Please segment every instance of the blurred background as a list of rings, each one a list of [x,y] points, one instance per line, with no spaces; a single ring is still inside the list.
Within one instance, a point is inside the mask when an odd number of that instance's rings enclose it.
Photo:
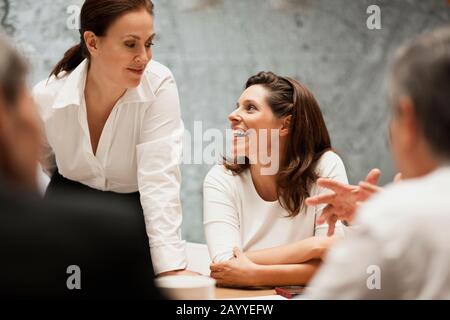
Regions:
[[[389,59],[395,48],[405,40],[419,33],[450,22],[450,4],[445,0],[256,0],[155,0],[155,26],[157,34],[154,49],[154,59],[166,65],[172,70],[179,88],[182,114],[186,129],[193,133],[194,121],[202,121],[202,129],[215,128],[224,131],[228,126],[227,115],[232,111],[248,77],[263,70],[293,77],[307,85],[315,95],[321,107],[332,138],[332,143],[344,161],[350,182],[357,183],[373,166],[382,169],[382,184],[390,182],[395,172],[389,152],[387,129],[390,114],[386,96],[386,72]],[[69,47],[80,41],[76,23],[76,10],[82,6],[83,0],[0,0],[0,22],[4,31],[13,37],[20,51],[28,57],[32,66],[29,82],[30,86],[47,77],[54,65]],[[184,215],[183,236],[187,241],[204,242],[202,222],[202,188],[203,180],[211,165],[205,164],[183,164],[181,168],[183,178],[181,195]],[[366,9],[371,5],[377,5],[381,10],[381,29],[370,30],[366,23],[370,15]],[[198,145],[207,146],[210,142],[202,140],[202,136],[194,136]]]

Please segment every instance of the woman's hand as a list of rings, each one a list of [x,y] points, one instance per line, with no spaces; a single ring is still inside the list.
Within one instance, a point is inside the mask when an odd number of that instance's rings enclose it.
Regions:
[[[214,263],[210,265],[211,277],[215,279],[217,284],[221,286],[239,287],[256,286],[256,273],[258,269],[258,265],[254,263],[243,253],[237,248],[233,248],[234,258],[224,262],[218,263]]]

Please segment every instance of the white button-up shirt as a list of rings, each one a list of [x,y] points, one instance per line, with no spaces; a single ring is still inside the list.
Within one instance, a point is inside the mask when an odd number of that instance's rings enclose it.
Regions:
[[[50,176],[57,169],[64,178],[76,181],[95,189],[120,193],[131,193],[139,190],[155,273],[186,268],[185,242],[181,240],[182,213],[179,194],[181,177],[179,167],[181,156],[183,125],[181,119],[178,92],[173,76],[169,69],[157,62],[151,61],[142,77],[141,83],[136,88],[128,89],[113,108],[105,124],[99,140],[96,155],[92,150],[88,126],[84,91],[89,61],[85,60],[70,73],[58,79],[53,76],[38,83],[33,90],[33,95],[38,106],[45,130],[44,151],[41,163],[45,172]]]

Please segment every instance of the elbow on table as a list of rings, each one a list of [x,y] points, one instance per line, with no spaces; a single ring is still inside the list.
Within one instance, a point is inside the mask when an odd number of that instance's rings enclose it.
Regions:
[[[321,260],[327,251],[330,245],[330,240],[329,242],[328,238],[322,237],[314,237],[313,245],[312,246],[311,250],[311,254],[314,258],[315,259],[319,259]]]

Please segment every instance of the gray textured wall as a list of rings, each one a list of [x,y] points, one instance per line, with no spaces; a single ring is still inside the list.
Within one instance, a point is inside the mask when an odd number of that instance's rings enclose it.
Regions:
[[[240,1],[223,0],[156,0],[156,30],[158,35],[154,49],[154,58],[172,69],[178,84],[181,98],[183,118],[187,129],[192,131],[194,120],[203,120],[203,129],[214,128],[224,129],[228,126],[226,116],[232,109],[246,79],[262,69],[294,77],[305,83],[315,94],[322,108],[335,146],[346,164],[350,181],[357,182],[370,168],[377,166],[383,170],[382,183],[389,182],[394,172],[388,149],[386,132],[389,113],[384,92],[384,79],[388,57],[402,41],[423,31],[450,22],[450,7],[445,0],[373,0],[369,1],[335,0],[251,0]],[[15,39],[19,47],[31,60],[33,67],[30,85],[44,78],[69,46],[78,41],[78,31],[67,28],[67,7],[72,4],[80,5],[82,0],[0,0],[0,22]],[[182,197],[184,212],[183,236],[190,241],[203,241],[202,218],[202,182],[209,165],[183,165]],[[381,9],[382,30],[368,30],[366,26],[367,6],[377,4]]]

